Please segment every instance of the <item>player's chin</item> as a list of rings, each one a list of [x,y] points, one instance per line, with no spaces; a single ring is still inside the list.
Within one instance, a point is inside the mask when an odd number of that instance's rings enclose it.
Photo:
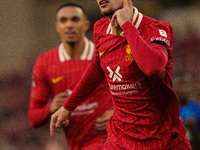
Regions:
[[[108,9],[105,8],[101,9],[101,15],[103,16],[107,16],[105,17],[110,16],[113,14],[113,10],[112,9]]]
[[[67,40],[66,43],[70,45],[75,45],[73,44],[78,43],[74,40]]]

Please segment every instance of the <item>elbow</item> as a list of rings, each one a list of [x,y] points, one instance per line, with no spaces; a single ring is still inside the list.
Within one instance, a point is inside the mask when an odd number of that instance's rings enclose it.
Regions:
[[[167,56],[163,55],[163,57],[156,57],[158,58],[154,60],[150,63],[147,63],[150,65],[147,65],[147,67],[145,71],[145,73],[148,77],[152,77],[159,76],[165,68],[167,64],[168,60]]]
[[[29,124],[32,128],[36,128],[37,126],[35,123],[29,120]]]
[[[157,43],[156,45],[154,45],[154,50],[150,56],[151,59],[148,59],[147,57],[148,62],[147,60],[145,64],[146,67],[144,73],[149,77],[159,76],[165,68],[168,62],[168,55],[165,48],[162,45],[161,48]],[[157,49],[155,46],[159,46]],[[154,52],[156,53],[153,53]]]
[[[29,110],[27,114],[29,125],[33,128],[39,127],[38,126],[38,125],[34,120],[33,118],[32,120],[33,117],[31,113],[30,112]]]
[[[148,70],[144,72],[148,77],[155,77],[160,75],[164,69],[163,67],[163,69],[155,67],[155,68],[148,69]]]
[[[153,63],[146,68],[148,69],[145,69],[144,73],[149,77],[151,77],[160,76],[160,75],[165,68],[167,64],[167,61],[163,60],[161,61],[156,62],[158,63]]]
[[[36,128],[37,126],[37,124],[33,121],[29,119],[28,118],[29,124],[32,128]]]

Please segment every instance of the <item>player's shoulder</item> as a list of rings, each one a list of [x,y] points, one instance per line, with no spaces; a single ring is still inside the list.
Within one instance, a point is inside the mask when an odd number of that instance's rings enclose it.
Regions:
[[[168,47],[168,49],[172,49],[173,37],[173,30],[169,22],[165,21],[158,20],[147,16],[143,15],[143,18],[141,23],[138,29],[143,37],[144,38],[149,42],[156,41],[161,41],[165,43]]]
[[[42,53],[37,57],[36,64],[39,65],[46,65],[50,63],[50,61],[51,63],[54,58],[55,60],[55,58],[58,54],[58,47],[54,47],[56,48],[53,48]]]
[[[108,23],[109,25],[109,18],[107,16],[106,18],[102,18],[95,22],[95,26],[103,25],[104,23]]]
[[[143,18],[141,23],[140,28],[145,27],[149,27],[147,26],[152,27],[156,27],[167,28],[171,30],[172,30],[172,27],[170,23],[166,21],[158,20],[154,18],[153,18],[143,15]]]
[[[108,17],[104,18],[102,18],[96,22],[95,21],[94,28],[94,33],[95,31],[106,30],[110,22]]]

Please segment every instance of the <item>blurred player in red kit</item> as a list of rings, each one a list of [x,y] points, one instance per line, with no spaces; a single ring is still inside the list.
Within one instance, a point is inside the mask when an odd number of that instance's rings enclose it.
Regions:
[[[45,52],[38,57],[34,66],[33,73],[33,79],[30,100],[30,106],[28,112],[28,116],[30,124],[33,127],[41,126],[49,120],[50,120],[50,116],[60,108],[78,83],[92,59],[94,52],[94,43],[85,36],[85,33],[88,29],[90,24],[85,14],[84,8],[80,5],[76,3],[66,3],[58,8],[57,12],[56,29],[61,38],[61,44],[57,47]],[[87,96],[86,101],[78,106],[69,119],[71,123],[68,127],[64,128],[68,145],[70,150],[91,149],[101,149],[107,138],[106,125],[113,113],[112,98],[109,89],[108,84],[105,79],[94,92]],[[52,101],[48,103],[49,96],[52,96]]]
[[[99,6],[102,14],[107,17],[101,19],[95,23],[94,30],[95,56],[80,83],[76,87],[64,104],[51,118],[50,131],[51,136],[54,136],[54,126],[58,129],[69,124],[68,118],[74,110],[78,104],[85,100],[88,94],[92,92],[99,84],[106,76],[113,99],[114,113],[107,125],[108,139],[104,145],[103,150],[174,150],[179,150],[181,149],[190,150],[191,148],[182,120],[179,116],[179,104],[178,97],[172,89],[172,67],[173,33],[171,25],[167,22],[155,20],[142,14],[134,7],[132,0],[96,0]]]

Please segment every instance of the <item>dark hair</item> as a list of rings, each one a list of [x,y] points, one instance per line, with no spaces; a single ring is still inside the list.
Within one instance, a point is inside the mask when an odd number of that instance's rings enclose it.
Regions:
[[[59,7],[58,8],[56,12],[57,14],[59,10],[65,7],[72,6],[80,8],[83,12],[85,15],[86,13],[86,12],[83,6],[79,4],[75,3],[71,3],[67,2],[69,3],[65,3]]]

